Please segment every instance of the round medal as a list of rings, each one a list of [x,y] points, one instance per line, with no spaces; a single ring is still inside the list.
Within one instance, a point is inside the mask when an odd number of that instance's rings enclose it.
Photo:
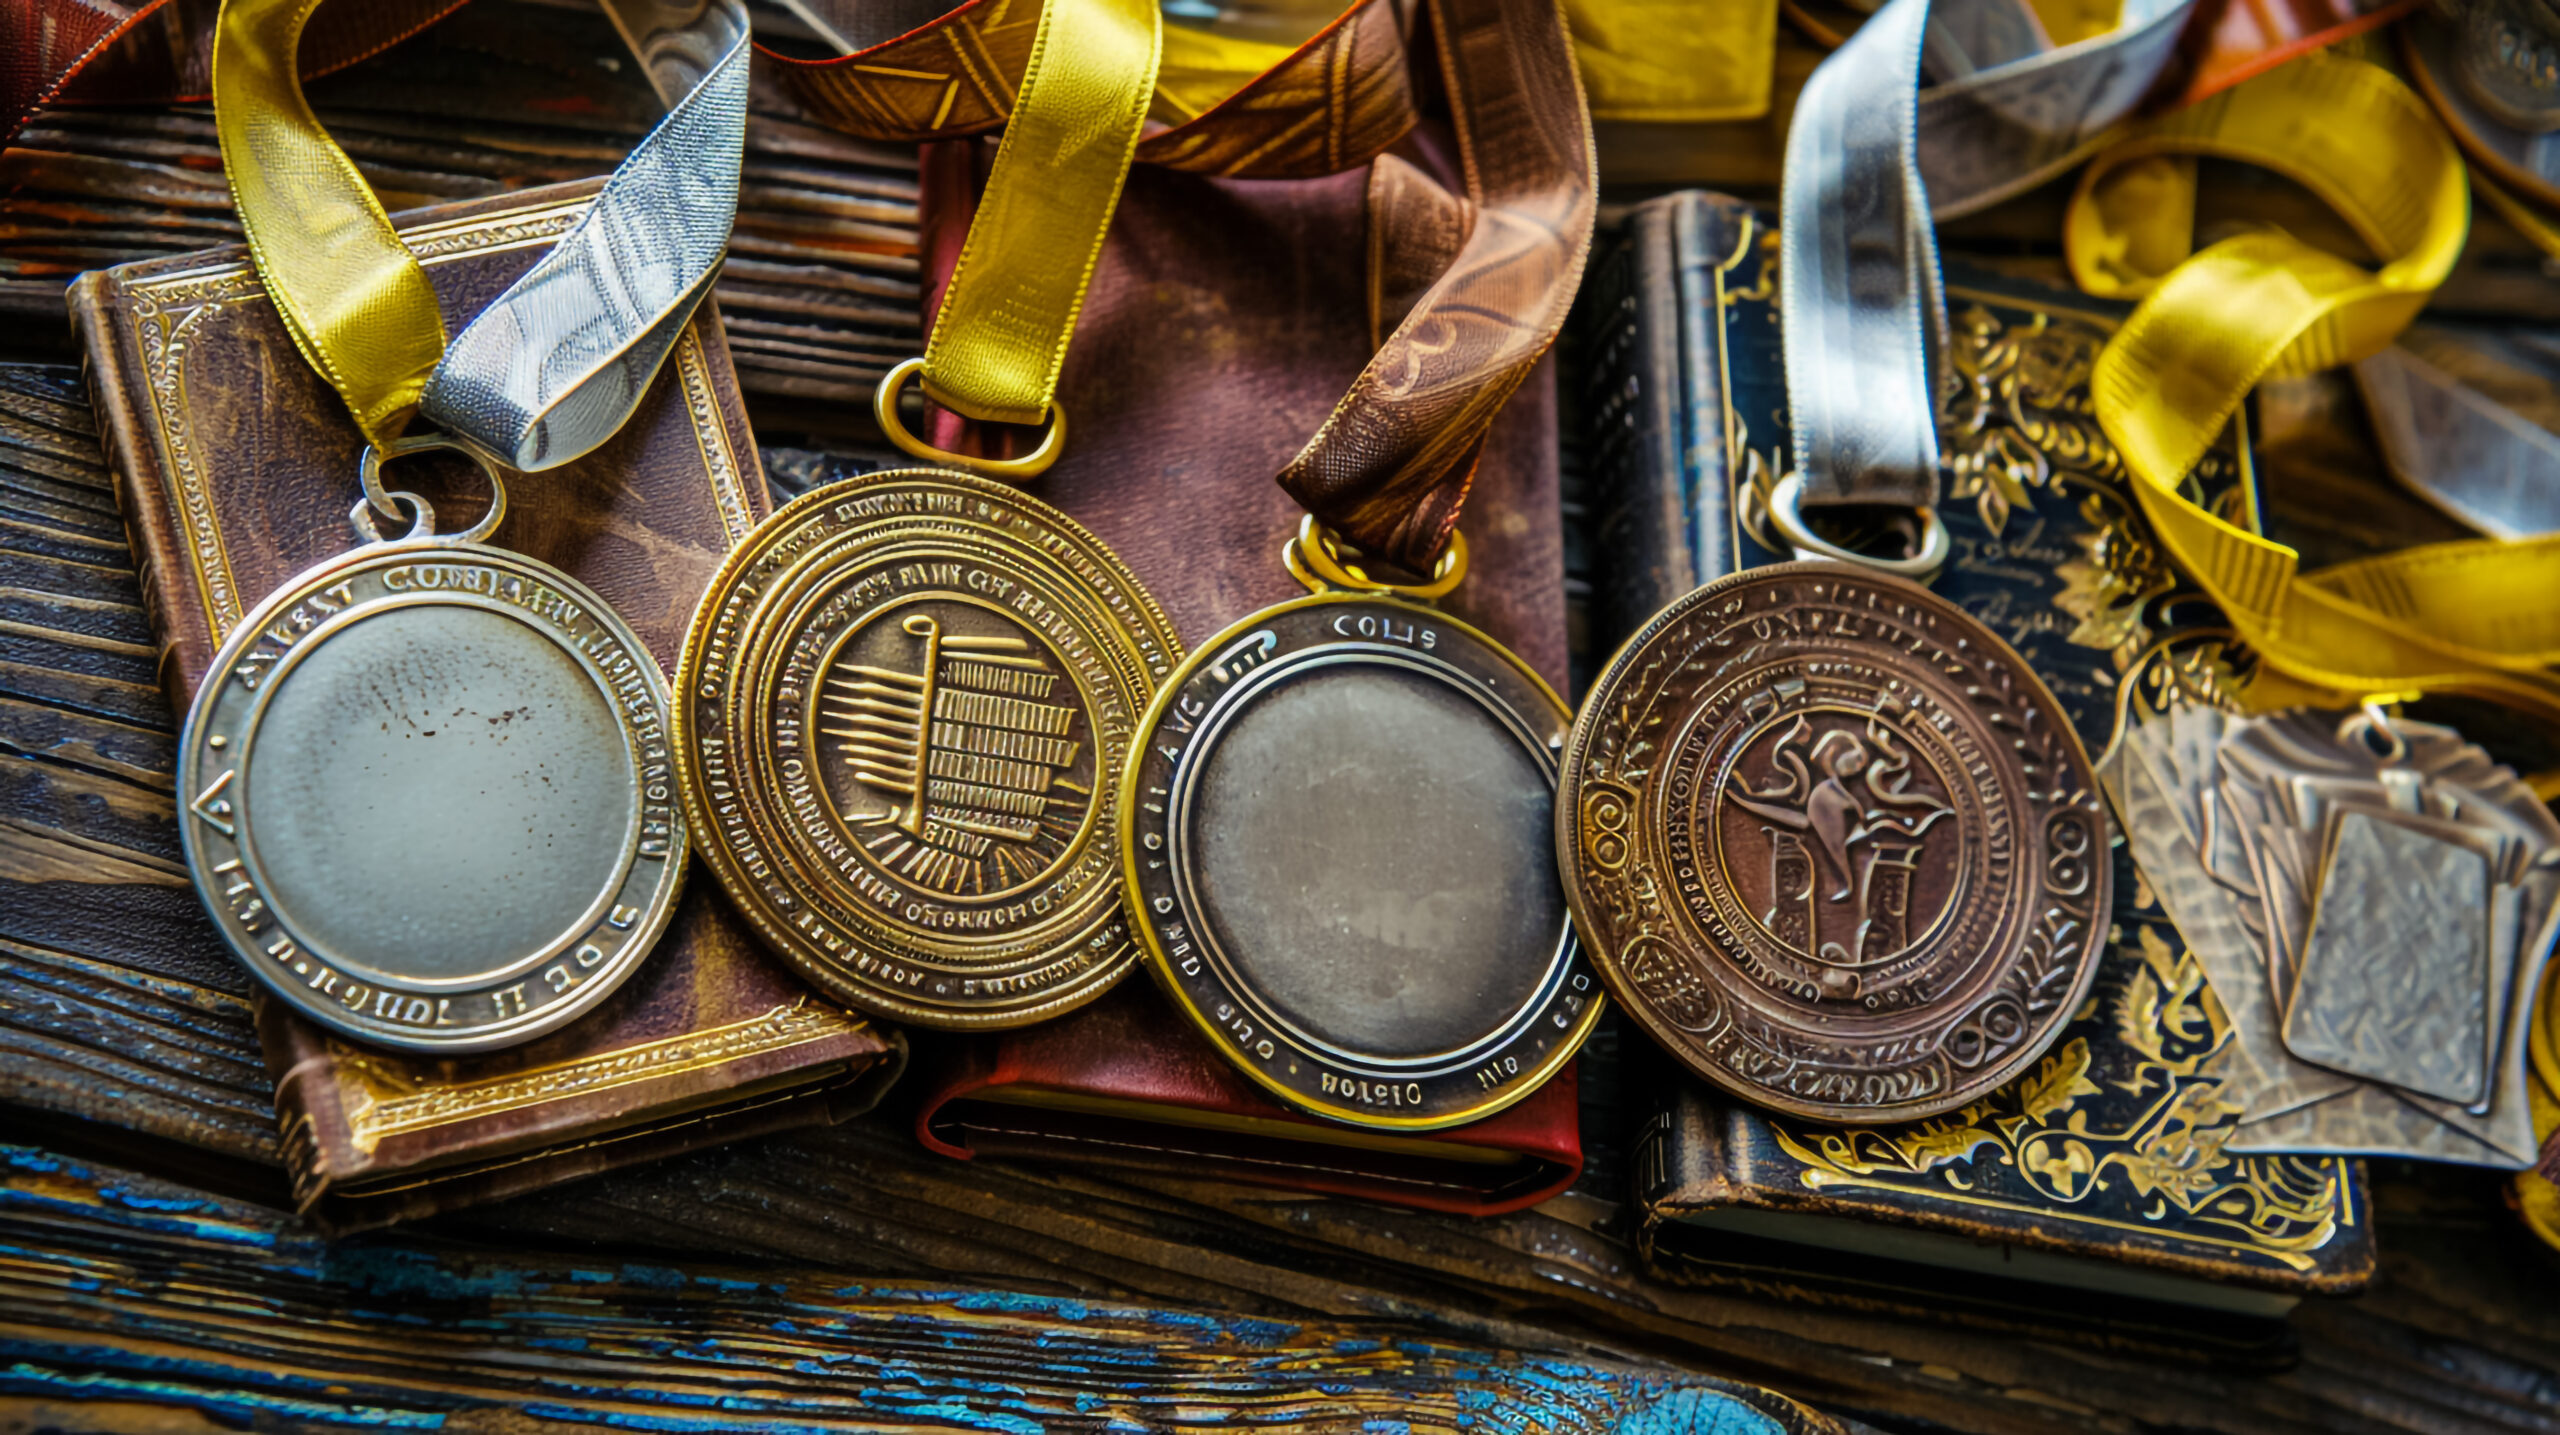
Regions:
[[[664,680],[652,655],[599,597],[548,565],[474,542],[418,537],[368,546],[305,572],[251,611],[220,650],[189,711],[180,742],[181,833],[191,872],[218,929],[245,966],[285,1003],[343,1035],[441,1056],[503,1047],[557,1028],[599,1002],[637,967],[670,917],[688,851],[675,793]]]
[[[874,1014],[946,1028],[1000,1028],[1052,1017],[1101,994],[1135,959],[1117,883],[1115,818],[1108,802],[1145,701],[1181,652],[1177,633],[1136,579],[1091,533],[1011,486],[955,472],[901,469],[806,493],[761,525],[727,560],[698,609],[680,661],[677,730],[683,794],[711,867],[760,933],[822,990]]]
[[[2109,920],[2109,828],[2089,762],[2058,702],[2002,641],[1960,610],[1916,585],[1848,565],[1800,562],[1759,568],[1699,588],[1657,616],[1612,658],[1575,722],[1555,813],[1557,858],[1576,919],[1612,992],[1657,1041],[1700,1076],[1780,1112],[1829,1121],[1907,1120],[1953,1110],[2007,1082],[2045,1049],[2089,989]]]
[[[1155,698],[1120,799],[1128,890],[1157,978],[1216,1046],[1252,1078],[1303,1111],[1372,1127],[1435,1129],[1486,1116],[1529,1094],[1576,1051],[1600,1013],[1599,987],[1580,954],[1548,856],[1556,761],[1570,712],[1536,674],[1491,639],[1433,609],[1371,593],[1323,592],[1254,614],[1200,648]]]

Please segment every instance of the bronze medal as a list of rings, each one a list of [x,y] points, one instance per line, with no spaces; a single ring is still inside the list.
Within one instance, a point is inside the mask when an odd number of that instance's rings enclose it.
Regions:
[[[1329,587],[1250,616],[1208,641],[1173,675],[1147,713],[1120,800],[1128,888],[1155,976],[1220,1051],[1255,1081],[1303,1111],[1364,1126],[1425,1130],[1477,1119],[1523,1098],[1571,1058],[1602,1007],[1547,856],[1558,750],[1571,714],[1534,671],[1483,633],[1383,588]]]
[[[1595,685],[1572,732],[1555,816],[1559,863],[1576,920],[1610,989],[1658,1041],[1697,1074],[1746,1098],[1795,1115],[1833,1121],[1905,1120],[1953,1110],[2003,1084],[2045,1049],[2091,983],[2109,919],[2108,821],[2087,756],[2055,698],[2010,649],[1969,615],[1914,584],[1845,564],[1795,562],[1752,570],[1699,588],[1657,616],[1619,651]]]
[[[685,803],[709,865],[758,931],[822,990],[868,1012],[940,1028],[1003,1027],[1055,1016],[1098,995],[1127,971],[1135,955],[1121,910],[1112,793],[1140,713],[1181,652],[1176,632],[1136,579],[1098,540],[1057,511],[1005,484],[954,472],[901,469],[815,490],[777,512],[731,554],[698,609],[679,664],[676,734]]]

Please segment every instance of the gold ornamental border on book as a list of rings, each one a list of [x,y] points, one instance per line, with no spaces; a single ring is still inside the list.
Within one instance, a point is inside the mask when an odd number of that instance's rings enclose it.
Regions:
[[[2110,912],[2109,826],[2088,759],[2059,703],[2015,653],[1976,620],[1917,585],[1841,563],[1785,563],[1747,570],[1684,596],[1627,642],[1596,681],[1566,748],[1555,816],[1559,861],[1576,920],[1613,995],[1688,1069],[1738,1095],[1793,1115],[1848,1122],[1914,1119],[1961,1108],[2015,1077],[2053,1042],[2094,980]]]
[[[253,308],[272,308],[262,280],[244,255],[235,260],[159,274],[131,285],[131,341],[140,357],[152,419],[170,472],[167,505],[183,545],[210,637],[217,645],[241,620],[243,606],[202,453],[184,400],[197,347]],[[523,210],[437,222],[401,231],[402,241],[429,270],[460,260],[549,245],[574,226],[594,200],[590,195]],[[712,395],[711,378],[697,330],[688,325],[669,360],[685,386],[689,424],[704,455],[713,503],[720,515],[727,543],[742,541],[754,522],[741,469]]]
[[[1182,654],[1177,632],[1134,575],[1088,530],[1012,486],[957,472],[911,469],[877,473],[815,490],[783,508],[729,555],[695,614],[679,666],[675,728],[685,805],[707,862],[759,934],[824,992],[872,1014],[947,1029],[994,1029],[1051,1018],[1094,998],[1128,972],[1136,953],[1121,907],[1113,794],[1146,702]]]

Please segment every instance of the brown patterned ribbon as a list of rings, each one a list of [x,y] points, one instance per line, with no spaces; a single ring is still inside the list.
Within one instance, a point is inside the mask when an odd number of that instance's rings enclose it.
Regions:
[[[1467,183],[1464,201],[1391,156],[1372,169],[1369,191],[1374,316],[1395,326],[1318,434],[1278,477],[1291,495],[1361,551],[1427,573],[1457,522],[1487,429],[1555,338],[1588,256],[1596,207],[1596,173],[1587,109],[1557,0],[1430,0],[1429,12]],[[1391,0],[1363,0],[1277,65],[1195,119],[1147,137],[1137,160],[1234,178],[1322,176],[1374,161],[1415,122],[1405,40]],[[851,132],[877,139],[952,138],[1000,127],[1039,12],[1037,0],[973,0],[930,24],[823,63],[769,55],[812,108]],[[816,0],[813,7],[851,43],[863,44],[906,17],[841,0]],[[846,28],[868,17],[870,33]]]
[[[806,0],[807,8],[847,43],[867,48],[824,60],[804,60],[763,48],[762,56],[812,112],[834,126],[867,138],[904,142],[965,137],[1000,130],[1009,115],[1042,10],[1041,0],[972,0],[944,11],[935,0]],[[1396,0],[1362,0],[1272,68],[1193,119],[1142,139],[1135,160],[1190,172],[1241,178],[1298,178],[1337,173],[1367,162],[1409,132],[1417,116]]]
[[[1454,260],[1417,299],[1311,442],[1279,475],[1281,485],[1313,514],[1362,549],[1416,572],[1428,572],[1457,521],[1488,428],[1555,338],[1588,259],[1596,210],[1597,177],[1588,110],[1556,0],[1431,0],[1430,10],[1474,220]],[[1382,183],[1397,177],[1383,166],[1372,176],[1373,226]]]

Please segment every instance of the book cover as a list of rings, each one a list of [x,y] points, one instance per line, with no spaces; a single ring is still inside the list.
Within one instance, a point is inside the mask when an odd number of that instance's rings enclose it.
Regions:
[[[1834,1127],[1762,1112],[1667,1071],[1641,1121],[1635,1156],[1640,1245],[1658,1273],[1672,1280],[1774,1287],[1812,1299],[2000,1323],[2055,1290],[2110,1290],[2120,1299],[2088,1318],[2107,1340],[2263,1349],[2267,1321],[2305,1293],[2352,1293],[2374,1262],[2359,1167],[2341,1159],[2236,1156],[2224,1150],[2237,1115],[2214,1072],[2229,1026],[2198,965],[2120,853],[2118,908],[2096,989],[2036,1068],[1988,1100],[1927,1122]],[[2236,660],[2147,534],[2120,462],[2089,410],[2088,371],[2118,315],[2077,296],[1948,266],[1951,390],[1940,417],[1953,557],[1932,585],[2022,652],[2063,702],[2093,757],[2109,747],[2127,705],[2176,683],[2210,684]],[[1637,207],[1620,241],[1635,300],[1586,306],[1584,349],[1612,367],[1583,378],[1585,391],[1652,395],[1651,412],[1682,423],[1679,445],[1656,437],[1613,474],[1619,508],[1686,515],[1692,567],[1666,569],[1649,549],[1630,562],[1598,544],[1595,588],[1622,587],[1618,611],[1643,613],[1724,572],[1790,558],[1766,523],[1767,492],[1791,461],[1777,310],[1775,217],[1720,196],[1680,194]],[[2193,478],[2207,504],[2254,524],[2256,496],[2245,432],[2240,425]],[[1948,1268],[1977,1274],[1951,1295]],[[2174,1313],[2212,1310],[2230,1323]]]
[[[816,998],[750,940],[709,882],[696,880],[650,960],[602,1006],[560,1033],[490,1056],[438,1061],[358,1047],[265,1003],[258,1020],[296,1203],[337,1227],[373,1224],[499,1196],[737,1136],[838,1117],[867,1106],[903,1061],[902,1039]],[[354,543],[347,516],[362,441],[338,398],[294,349],[242,248],[233,246],[86,274],[69,291],[101,434],[160,652],[159,678],[181,713],[225,635],[267,591]],[[669,670],[693,605],[724,551],[770,507],[716,313],[706,302],[630,422],[608,443],[573,465],[516,479],[498,542],[565,570],[606,598]],[[394,219],[443,299],[449,332],[492,299],[577,220],[597,185],[588,181],[414,211]],[[466,478],[454,491],[465,508],[475,495]]]

